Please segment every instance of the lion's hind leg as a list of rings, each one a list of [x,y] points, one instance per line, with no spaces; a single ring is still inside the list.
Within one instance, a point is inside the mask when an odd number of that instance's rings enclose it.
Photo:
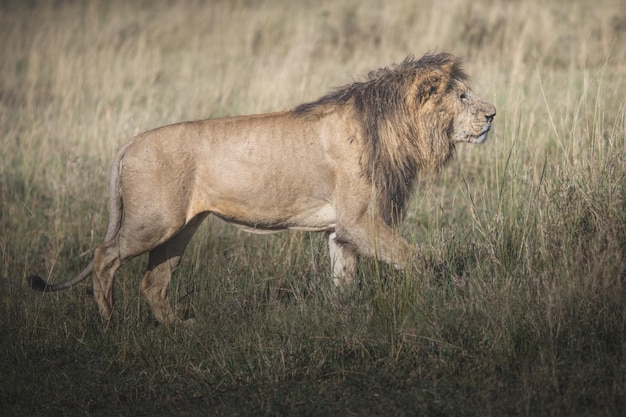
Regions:
[[[344,287],[349,286],[356,274],[357,268],[358,255],[354,247],[348,244],[338,241],[336,232],[329,233],[329,251],[331,266],[331,270],[333,282],[337,287]]]
[[[114,280],[115,274],[121,265],[133,258],[150,250],[150,244],[146,242],[134,241],[130,242],[129,239],[121,237],[120,235],[125,235],[120,232],[112,238],[95,249],[93,268],[93,282],[94,298],[101,316],[104,322],[108,323],[117,319],[117,314],[114,308]]]
[[[119,254],[118,247],[115,240],[101,244],[95,249],[94,260],[93,280],[94,300],[98,307],[99,312],[104,322],[108,323],[117,319],[114,308],[114,276],[117,270],[122,264]]]
[[[170,239],[149,252],[148,268],[141,282],[141,290],[147,301],[151,309],[156,320],[162,323],[172,323],[176,321],[176,317],[175,312],[171,309],[168,297],[168,290],[172,274],[178,267],[180,263],[184,252],[193,235],[206,215],[199,215],[193,219],[179,232]]]

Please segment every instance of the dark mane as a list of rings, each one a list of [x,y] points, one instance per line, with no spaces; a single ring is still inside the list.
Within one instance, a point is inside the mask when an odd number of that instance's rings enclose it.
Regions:
[[[430,96],[451,90],[454,80],[464,81],[468,78],[463,70],[461,61],[448,53],[426,55],[417,60],[410,55],[402,63],[370,72],[365,81],[360,81],[338,88],[315,101],[299,105],[292,112],[298,117],[315,117],[352,105],[363,133],[365,150],[362,159],[363,172],[375,185],[380,213],[388,224],[401,220],[419,170],[435,170],[445,164],[452,154],[454,148],[445,135],[447,126],[432,126],[433,121],[426,117],[420,118],[418,107]]]
[[[328,106],[344,105],[354,98],[356,102],[367,100],[371,100],[370,103],[378,103],[376,108],[381,112],[380,116],[384,115],[384,110],[394,106],[404,93],[403,88],[407,82],[411,82],[420,71],[425,72],[440,69],[444,66],[452,64],[451,79],[466,81],[468,77],[462,68],[462,61],[450,54],[443,53],[432,55],[425,55],[417,61],[413,56],[409,56],[401,63],[369,72],[365,81],[355,82],[335,89],[331,92],[315,101],[301,104],[293,110],[296,115],[302,116],[309,115]]]

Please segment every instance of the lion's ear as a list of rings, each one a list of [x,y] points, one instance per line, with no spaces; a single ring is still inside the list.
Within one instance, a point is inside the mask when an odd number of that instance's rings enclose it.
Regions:
[[[453,72],[457,71],[458,64],[456,59],[450,59],[444,63],[440,66],[440,70],[449,77],[451,77]]]
[[[442,67],[442,68],[430,71],[428,74],[425,74],[417,79],[417,100],[423,104],[433,96],[445,93],[451,77],[453,66],[446,70]]]

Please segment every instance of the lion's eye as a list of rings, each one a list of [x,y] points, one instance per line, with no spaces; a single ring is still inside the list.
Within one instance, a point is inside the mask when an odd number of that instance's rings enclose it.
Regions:
[[[461,93],[459,97],[461,100],[461,101],[465,102],[467,100],[467,96],[466,93]]]

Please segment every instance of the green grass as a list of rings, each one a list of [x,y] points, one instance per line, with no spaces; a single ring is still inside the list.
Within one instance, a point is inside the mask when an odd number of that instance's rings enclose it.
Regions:
[[[566,9],[559,1],[389,2],[265,2],[253,7],[251,2],[56,2],[6,2],[0,9],[0,285],[0,415],[438,415],[619,416],[626,410],[626,14],[620,1],[571,1]],[[356,286],[343,294],[332,289],[324,236],[303,233],[251,236],[211,218],[199,229],[172,284],[171,296],[181,316],[198,320],[194,328],[157,326],[137,288],[147,259],[135,259],[119,271],[116,292],[122,322],[104,330],[86,283],[61,293],[43,294],[30,291],[24,278],[35,272],[56,283],[71,277],[88,263],[107,226],[107,171],[116,149],[136,133],[175,121],[285,109],[314,98],[375,68],[434,50],[464,55],[474,90],[498,108],[493,135],[483,146],[460,146],[454,162],[439,175],[422,177],[401,233],[422,249],[420,262],[404,273],[363,258]]]

